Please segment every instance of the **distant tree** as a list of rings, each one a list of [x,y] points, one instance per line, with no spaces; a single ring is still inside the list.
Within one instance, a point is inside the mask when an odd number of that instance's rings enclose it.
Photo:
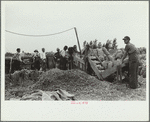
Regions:
[[[114,49],[112,47],[112,42],[111,41],[113,40],[107,40],[106,43],[105,48],[109,51],[110,49]]]
[[[10,57],[14,56],[14,54],[9,52],[7,52],[6,51],[5,56],[10,56]]]
[[[96,38],[93,42],[93,49],[96,49],[97,47],[97,40]]]
[[[117,49],[118,45],[117,44],[117,39],[116,38],[113,40],[112,49]]]
[[[99,46],[101,49],[102,45],[100,41],[98,44],[98,48]],[[103,44],[103,46],[104,46],[104,45]]]
[[[92,49],[93,47],[93,41],[90,41],[89,45]]]

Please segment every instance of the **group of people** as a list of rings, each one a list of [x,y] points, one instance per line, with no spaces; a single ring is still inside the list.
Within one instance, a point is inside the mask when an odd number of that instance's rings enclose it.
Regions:
[[[34,63],[31,65],[31,69],[40,70],[41,67],[43,71],[46,71],[46,59],[45,48],[42,48],[42,53],[39,53],[37,49],[36,51],[35,49],[34,54],[32,57],[32,61]],[[20,53],[21,51],[20,47],[19,49],[18,47],[16,51],[18,51],[14,54],[13,59],[17,59],[15,60],[14,60],[12,64],[13,65],[12,68],[13,66],[13,71],[17,70],[21,70],[21,63],[25,63],[23,61],[23,59],[25,55],[24,51],[23,53]]]
[[[74,68],[73,61],[73,54],[74,56],[77,52],[78,54],[77,47],[75,44],[73,47],[64,46],[63,50],[61,52],[59,48],[57,48],[57,52],[50,56],[48,55],[46,55],[45,48],[42,48],[42,52],[40,54],[38,50],[34,50],[34,54],[32,56],[32,62],[31,69],[35,70],[39,70],[46,71],[47,68],[56,68],[56,67],[62,70],[72,69]],[[17,59],[13,62],[14,71],[17,70],[21,70],[21,63],[24,63],[23,58],[25,56],[25,52],[21,53],[20,54],[21,50],[20,48],[17,48],[16,52],[13,57],[13,58]],[[53,65],[52,67],[48,66],[52,64]]]
[[[47,60],[45,50],[45,48],[42,48],[42,53],[39,53],[38,50],[34,50],[33,60],[34,64],[32,65],[32,69],[39,70],[40,70],[41,67],[42,71],[46,71],[47,66],[47,62],[46,64]]]
[[[77,46],[75,45],[72,47],[64,46],[63,50],[61,52],[59,48],[57,48],[57,51],[54,55],[56,63],[56,67],[62,70],[73,69],[74,68],[73,61],[73,56],[74,56],[78,53],[79,53],[77,50]]]

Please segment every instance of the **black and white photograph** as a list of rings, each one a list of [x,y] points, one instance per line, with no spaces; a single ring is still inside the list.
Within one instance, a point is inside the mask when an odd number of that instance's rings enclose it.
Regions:
[[[65,103],[74,108],[90,106],[90,104],[97,104],[111,102],[117,106],[115,102],[121,102],[123,107],[125,102],[140,102],[145,104],[141,110],[141,112],[145,116],[139,117],[140,111],[135,115],[134,114],[123,120],[147,120],[148,114],[148,110],[149,70],[149,1],[75,1],[2,1],[2,20],[1,63],[2,80],[1,95],[4,103],[18,103],[23,105],[29,102],[33,104],[37,102],[50,104]],[[90,120],[89,117],[78,118],[73,120]],[[110,114],[112,120],[122,120],[117,117],[113,118]],[[21,117],[18,119],[16,114],[16,120],[22,120]],[[105,119],[100,120],[109,120],[108,118],[103,116]],[[110,108],[101,107],[105,110]],[[99,120],[99,118],[95,118],[94,120]],[[3,117],[6,121],[5,115]],[[29,119],[22,119],[27,121]],[[136,109],[140,110],[140,107]],[[65,120],[71,120],[66,118]]]

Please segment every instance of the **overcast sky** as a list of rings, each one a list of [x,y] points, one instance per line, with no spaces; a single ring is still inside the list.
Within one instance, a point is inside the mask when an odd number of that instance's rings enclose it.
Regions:
[[[51,34],[66,30],[71,28],[76,27],[78,34],[81,48],[84,40],[89,41],[97,39],[99,43],[100,42],[105,43],[108,39],[112,40],[117,37],[118,47],[124,47],[125,45],[122,39],[125,35],[130,36],[131,40],[131,43],[135,44],[138,47],[143,47],[147,46],[148,42],[149,30],[148,31],[149,24],[148,17],[149,19],[148,6],[148,1],[135,1],[133,2],[129,1],[123,2],[111,1],[100,2],[102,1],[86,2],[75,2],[43,1],[21,1],[23,2],[15,1],[2,1],[2,5],[5,6],[5,23],[5,30],[12,31],[18,33],[32,35],[40,35]],[[41,53],[41,48],[45,47],[46,51],[56,51],[57,46],[61,49],[66,45],[70,46],[77,45],[77,40],[73,29],[69,31],[58,35],[39,37],[31,37],[15,35],[7,32],[5,32],[5,44],[6,50],[4,51],[15,52],[16,48],[20,47],[22,51],[28,52],[32,52],[37,48]]]

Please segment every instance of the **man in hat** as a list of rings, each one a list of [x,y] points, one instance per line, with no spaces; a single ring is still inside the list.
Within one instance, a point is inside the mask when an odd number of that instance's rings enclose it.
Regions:
[[[131,42],[130,44],[130,37],[126,36],[123,38],[125,45],[126,43],[125,50],[126,51],[122,59],[122,63],[123,61],[126,57],[128,54],[129,58],[129,87],[134,89],[138,87],[138,72],[139,60],[137,50],[135,46],[135,44],[134,46]]]
[[[46,61],[46,57],[45,48],[42,48],[42,54],[41,52],[40,56],[42,60],[42,71],[46,71],[47,66],[46,63],[47,65]]]
[[[34,69],[36,70],[40,70],[40,56],[37,49],[36,51],[35,49],[33,58],[34,62]]]

